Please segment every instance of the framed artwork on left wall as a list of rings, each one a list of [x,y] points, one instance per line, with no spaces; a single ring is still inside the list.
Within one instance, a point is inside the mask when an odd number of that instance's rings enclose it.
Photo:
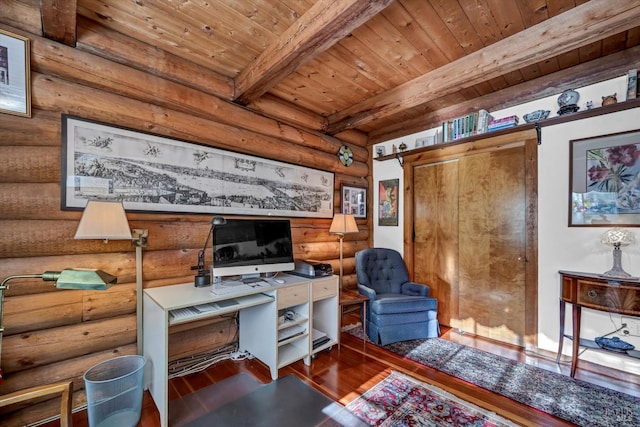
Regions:
[[[354,218],[367,218],[367,189],[363,187],[341,184],[341,209],[343,214],[353,214]]]
[[[333,217],[334,173],[221,149],[72,116],[62,115],[62,182],[61,209],[82,209],[90,199],[122,201],[126,210],[181,213],[329,218]]]
[[[27,117],[31,117],[30,71],[30,41],[28,38],[15,34],[0,29],[0,113],[4,113]]]

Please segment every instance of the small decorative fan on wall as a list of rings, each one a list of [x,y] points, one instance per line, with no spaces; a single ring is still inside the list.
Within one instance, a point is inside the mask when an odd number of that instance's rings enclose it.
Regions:
[[[342,164],[347,167],[351,165],[353,162],[353,155],[352,151],[348,146],[344,145],[339,148],[338,156]]]

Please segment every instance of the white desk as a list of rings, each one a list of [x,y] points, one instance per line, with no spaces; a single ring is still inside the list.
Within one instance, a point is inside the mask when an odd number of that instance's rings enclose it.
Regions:
[[[168,382],[169,326],[240,311],[239,349],[250,353],[268,366],[274,381],[278,376],[278,369],[303,358],[308,366],[313,354],[337,344],[339,339],[338,286],[337,276],[313,279],[290,275],[278,275],[285,283],[265,288],[259,288],[221,295],[212,294],[209,287],[197,288],[191,283],[182,284],[146,289],[143,296],[144,355],[151,364],[150,392],[158,408],[162,427],[166,426],[168,418]],[[171,318],[170,314],[173,310],[235,298],[238,304],[201,313],[177,320]],[[330,337],[328,342],[314,350],[310,332],[315,327]],[[279,323],[278,313],[284,310],[290,310],[296,313],[294,320]],[[293,327],[303,332],[286,339],[278,340],[279,333]]]

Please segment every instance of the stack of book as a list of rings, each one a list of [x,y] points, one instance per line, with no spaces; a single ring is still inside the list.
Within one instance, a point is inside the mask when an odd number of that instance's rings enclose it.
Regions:
[[[495,118],[486,110],[482,109],[478,111],[478,125],[477,134],[482,134],[488,132],[488,127],[489,123]]]
[[[282,329],[278,331],[278,341],[280,342],[303,334],[307,331],[305,328],[299,325],[292,325],[292,326]]]
[[[517,115],[508,116],[503,118],[491,120],[488,126],[488,131],[494,131],[509,128],[518,125],[519,119]]]
[[[487,132],[489,123],[493,118],[487,110],[482,109],[477,112],[472,113],[464,116],[458,117],[450,121],[443,122],[442,127],[442,142],[449,142]]]
[[[328,337],[326,333],[320,331],[313,328],[312,333],[312,345],[313,349],[316,349],[330,341],[330,338]]]

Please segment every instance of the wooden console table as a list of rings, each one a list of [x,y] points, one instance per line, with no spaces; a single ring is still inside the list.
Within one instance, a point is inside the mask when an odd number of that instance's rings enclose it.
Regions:
[[[559,363],[562,353],[565,325],[565,303],[572,304],[573,349],[570,375],[574,378],[577,365],[580,342],[580,333],[581,311],[582,307],[613,313],[635,316],[640,316],[640,280],[634,280],[611,278],[597,274],[565,271],[559,271],[561,278],[560,316],[560,325],[559,344],[557,356],[557,362]]]

